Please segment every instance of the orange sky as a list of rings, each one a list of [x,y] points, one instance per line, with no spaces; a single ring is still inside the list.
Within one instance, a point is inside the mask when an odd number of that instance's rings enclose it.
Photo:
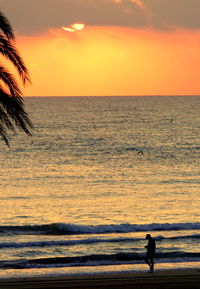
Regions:
[[[92,27],[86,26],[86,29],[73,33],[67,32],[60,29],[50,31],[46,35],[26,37],[18,37],[17,44],[28,66],[31,76],[33,84],[24,89],[24,95],[31,96],[45,96],[118,95],[191,94],[200,94],[200,83],[199,79],[200,71],[200,31],[177,30],[172,32],[166,32],[146,30],[140,30],[132,28],[108,27]]]
[[[56,96],[131,95],[165,95],[200,94],[200,1],[196,0],[100,0],[17,0],[13,1],[1,0],[1,8],[13,25],[17,38],[17,46],[30,72],[32,84],[23,89],[24,96]],[[71,25],[76,22],[87,24],[84,29],[79,31]],[[65,32],[61,27],[68,27]]]

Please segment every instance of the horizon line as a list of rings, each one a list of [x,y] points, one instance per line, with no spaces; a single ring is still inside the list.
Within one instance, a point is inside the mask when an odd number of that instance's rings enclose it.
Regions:
[[[23,98],[43,98],[51,98],[49,97],[56,98],[62,98],[85,97],[89,97],[87,98],[94,97],[180,97],[178,96],[183,97],[196,96],[200,96],[200,94],[169,94],[171,95],[165,94],[146,94],[142,95],[65,95],[55,96],[57,95],[51,96],[46,95],[42,96],[23,96]]]

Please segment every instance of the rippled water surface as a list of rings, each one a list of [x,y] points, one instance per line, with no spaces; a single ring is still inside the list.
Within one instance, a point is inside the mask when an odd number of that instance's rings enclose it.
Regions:
[[[189,224],[183,235],[197,235],[199,231],[189,225],[199,223],[200,191],[200,96],[176,97],[158,97],[126,97],[40,98],[26,98],[25,102],[26,108],[35,126],[33,137],[29,138],[22,134],[10,135],[11,149],[8,149],[1,141],[0,192],[1,226],[7,226],[0,241],[9,243],[32,242],[38,240],[38,234],[29,236],[19,233],[20,226],[49,225],[57,223],[65,225],[80,226],[119,225],[127,224],[150,225],[154,223],[161,224]],[[89,250],[91,255],[100,248],[100,252],[104,254],[126,251],[134,246],[130,239],[130,244],[124,248],[124,243],[98,243],[98,248],[95,244],[89,246],[78,244],[73,254],[71,247],[64,250],[58,246],[52,246],[50,251],[38,249],[31,250],[26,248],[14,250],[4,249],[6,259],[27,258],[28,254],[33,258],[48,256],[83,255]],[[196,241],[189,237],[190,251],[197,252],[199,248]],[[135,233],[130,231],[128,236],[121,232],[122,235],[110,235],[116,238],[122,237],[136,238]],[[8,226],[19,226],[14,233],[8,234]],[[185,242],[179,240],[179,251],[187,247]],[[144,244],[139,241],[134,247],[140,251]],[[51,241],[51,237],[40,236],[39,240]],[[155,231],[155,235],[159,238],[159,230]],[[173,236],[178,236],[178,231],[174,231]],[[164,242],[165,249],[171,247]],[[141,240],[146,233],[140,233]],[[109,238],[103,233],[102,239]],[[64,240],[57,235],[56,240]],[[151,226],[144,231],[152,230]],[[93,237],[97,237],[95,231]],[[77,237],[80,241],[81,236]]]

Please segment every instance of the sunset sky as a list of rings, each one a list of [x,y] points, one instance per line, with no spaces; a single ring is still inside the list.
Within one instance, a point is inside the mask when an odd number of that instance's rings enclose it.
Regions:
[[[14,29],[17,40],[17,46],[30,72],[32,83],[22,91],[25,96],[81,96],[110,95],[165,95],[200,94],[200,0],[194,0],[1,0],[1,10],[9,19]],[[81,26],[73,26],[74,23],[85,24]]]

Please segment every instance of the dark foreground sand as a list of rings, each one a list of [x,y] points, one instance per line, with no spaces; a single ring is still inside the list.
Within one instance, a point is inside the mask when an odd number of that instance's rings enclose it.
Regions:
[[[102,289],[126,289],[130,288],[153,289],[163,289],[170,288],[183,289],[188,288],[186,289],[200,288],[200,271],[197,269],[193,269],[189,270],[179,270],[161,271],[153,273],[140,273],[118,274],[108,274],[92,276],[66,277],[61,277],[37,278],[9,279],[0,279],[0,288],[6,289],[10,288],[14,289],[29,289],[36,288],[47,289],[54,288],[58,289],[69,288],[77,289],[75,288],[95,289],[93,288]]]

